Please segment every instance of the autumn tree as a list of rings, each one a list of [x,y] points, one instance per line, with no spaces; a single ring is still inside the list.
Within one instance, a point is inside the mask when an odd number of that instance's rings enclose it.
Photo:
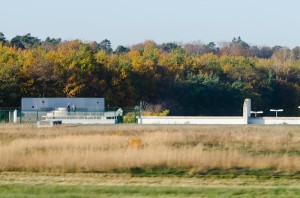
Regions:
[[[21,58],[21,52],[13,48],[7,47],[9,46],[4,46],[0,45],[0,107],[5,107],[9,106],[12,107],[16,107],[20,105],[21,92],[20,89],[21,88],[20,83],[20,70],[22,63],[20,56]]]
[[[28,96],[34,97],[54,97],[63,96],[64,94],[62,90],[63,89],[62,85],[63,81],[60,77],[58,73],[56,73],[57,63],[51,59],[47,52],[43,51],[41,47],[37,49],[32,51],[33,52],[32,56],[34,57],[34,61],[30,65],[26,65],[22,70],[23,88],[24,93]]]

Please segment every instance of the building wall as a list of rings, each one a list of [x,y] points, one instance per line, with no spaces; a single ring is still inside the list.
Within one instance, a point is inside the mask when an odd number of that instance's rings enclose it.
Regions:
[[[41,111],[49,109],[62,108],[66,108],[69,102],[71,107],[74,104],[79,112],[80,110],[87,111],[104,111],[104,98],[22,98],[22,111]]]

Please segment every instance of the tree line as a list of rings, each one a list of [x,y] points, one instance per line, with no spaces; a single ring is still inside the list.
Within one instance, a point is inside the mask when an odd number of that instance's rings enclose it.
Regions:
[[[13,107],[20,106],[21,97],[105,97],[106,106],[113,107],[132,107],[137,106],[140,100],[159,105],[170,110],[170,115],[241,115],[244,98],[252,98],[253,110],[263,110],[266,115],[270,115],[269,108],[283,108],[284,112],[280,115],[295,116],[300,115],[300,110],[296,107],[300,106],[300,48],[296,47],[292,49],[280,46],[268,47],[251,46],[239,37],[233,38],[231,42],[220,43],[218,46],[213,42],[206,43],[196,42],[184,44],[178,43],[168,43],[158,44],[153,41],[147,41],[127,47],[120,45],[113,51],[110,41],[106,39],[100,42],[85,42],[78,40],[66,41],[49,37],[42,41],[38,38],[28,34],[7,40],[2,32],[0,35],[0,107]]]

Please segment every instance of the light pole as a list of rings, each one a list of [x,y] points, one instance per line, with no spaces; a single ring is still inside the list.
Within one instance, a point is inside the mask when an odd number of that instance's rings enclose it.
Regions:
[[[137,123],[137,117],[136,119],[137,115],[135,114],[139,111],[140,107],[139,106],[135,106],[134,109],[134,123]]]
[[[278,113],[279,112],[283,112],[283,109],[270,109],[271,112],[276,112],[276,118]]]
[[[140,104],[139,108],[139,112],[140,124],[142,124],[142,100],[140,100],[140,102],[139,106]]]
[[[257,114],[262,114],[264,112],[262,111],[252,111],[249,113],[253,113],[255,116],[256,118],[257,116]]]

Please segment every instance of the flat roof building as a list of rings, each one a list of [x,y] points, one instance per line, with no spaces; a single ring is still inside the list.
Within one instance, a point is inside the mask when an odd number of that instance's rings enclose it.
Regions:
[[[98,111],[105,111],[104,98],[22,98],[21,105],[22,112],[23,111],[47,111],[52,110],[58,108],[67,108],[69,104],[71,107],[75,105],[77,110],[80,111],[91,111],[89,112]]]

